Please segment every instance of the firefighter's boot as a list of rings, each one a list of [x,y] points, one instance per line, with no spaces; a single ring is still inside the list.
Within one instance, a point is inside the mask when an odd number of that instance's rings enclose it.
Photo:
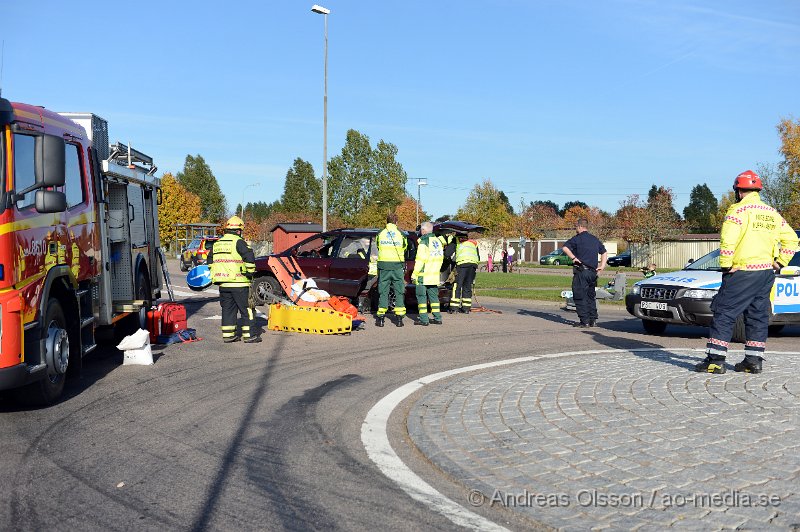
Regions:
[[[694,370],[697,372],[720,374],[726,373],[725,361],[725,357],[707,355],[706,359],[694,366]]]
[[[384,327],[384,324],[385,320],[384,316],[377,316],[375,325],[378,327]]]
[[[399,327],[403,327],[404,325],[403,320],[403,316],[398,316],[397,319],[396,326]]]
[[[740,363],[735,364],[734,368],[736,372],[754,373],[754,374],[762,372],[762,357],[755,355],[746,355],[744,359]]]

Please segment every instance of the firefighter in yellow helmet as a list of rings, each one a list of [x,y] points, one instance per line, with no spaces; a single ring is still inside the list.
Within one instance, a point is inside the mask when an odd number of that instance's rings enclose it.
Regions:
[[[253,251],[241,237],[245,222],[237,216],[232,216],[225,225],[225,233],[213,246],[207,257],[207,263],[210,269],[213,283],[219,286],[220,302],[222,309],[222,340],[227,343],[239,341],[241,339],[246,343],[262,342],[260,337],[252,334],[254,323],[254,313],[249,304],[249,292],[252,276],[255,269],[255,259]],[[239,313],[242,317],[241,335],[237,334],[237,321]]]

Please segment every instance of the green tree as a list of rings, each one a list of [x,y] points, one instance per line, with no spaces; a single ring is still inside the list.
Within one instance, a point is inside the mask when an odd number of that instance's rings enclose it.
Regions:
[[[407,175],[400,163],[396,160],[397,148],[392,144],[380,140],[375,151],[371,148],[369,138],[357,131],[352,129],[347,132],[346,141],[341,153],[329,161],[328,198],[329,210],[331,214],[340,218],[347,224],[354,224],[365,209],[378,210],[387,213],[394,210],[404,200]]]
[[[490,180],[486,179],[481,184],[475,185],[469,194],[464,205],[456,212],[456,219],[477,224],[487,227],[487,236],[494,237],[504,237],[509,235],[514,227],[514,217],[508,210],[505,203],[502,199],[502,191],[496,188]]]
[[[296,157],[292,166],[288,171],[286,176],[283,195],[281,196],[279,208],[283,211],[300,213],[304,212],[313,213],[321,210],[321,184],[314,174],[313,166],[308,162]]]
[[[227,216],[227,207],[226,200],[212,171],[201,155],[194,157],[187,154],[183,171],[177,174],[177,180],[185,189],[199,197],[201,204],[201,216],[204,221],[218,223],[224,221]]]
[[[281,206],[279,200],[269,203],[263,202],[247,203],[244,207],[244,216],[246,221],[252,220],[259,223],[270,216],[275,212],[279,211]],[[236,208],[236,213],[242,212],[241,203]]]
[[[500,199],[504,204],[509,214],[514,215],[514,209],[510,202],[510,201],[506,194],[501,190],[499,194],[500,194]]]
[[[687,226],[693,233],[709,233],[715,231],[715,217],[718,207],[718,203],[716,198],[706,183],[694,186],[691,192],[689,204],[684,208],[683,213]]]

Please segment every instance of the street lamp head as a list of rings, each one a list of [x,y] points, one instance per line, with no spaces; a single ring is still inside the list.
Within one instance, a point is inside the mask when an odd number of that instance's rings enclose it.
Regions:
[[[330,14],[330,10],[324,7],[316,4],[312,6],[311,11],[315,13],[326,15]]]

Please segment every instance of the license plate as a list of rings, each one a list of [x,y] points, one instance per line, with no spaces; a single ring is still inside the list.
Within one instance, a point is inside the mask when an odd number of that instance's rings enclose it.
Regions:
[[[664,311],[668,310],[667,303],[661,302],[653,302],[643,301],[639,304],[641,309],[660,310]]]

